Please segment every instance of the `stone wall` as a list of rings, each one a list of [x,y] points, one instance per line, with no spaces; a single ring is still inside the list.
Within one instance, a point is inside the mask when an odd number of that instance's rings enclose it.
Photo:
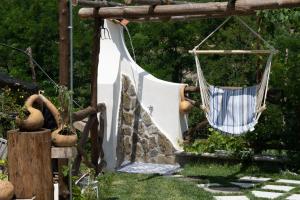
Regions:
[[[133,85],[128,77],[123,75],[122,80],[122,92],[120,109],[118,137],[117,154],[118,166],[124,161],[128,161],[147,162],[156,163],[175,164],[175,156],[174,154],[175,150],[172,144],[156,126],[152,121],[149,113],[146,112],[141,106],[137,98],[134,85]]]

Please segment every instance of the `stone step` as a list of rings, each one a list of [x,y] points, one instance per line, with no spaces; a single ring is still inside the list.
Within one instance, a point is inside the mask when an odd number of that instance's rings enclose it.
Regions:
[[[265,190],[269,190],[280,191],[287,192],[295,188],[295,187],[290,186],[276,185],[266,185],[261,188]]]
[[[288,200],[300,200],[300,194],[292,194],[292,195],[286,198]]]
[[[217,200],[249,200],[249,198],[245,196],[215,196],[213,197]]]
[[[296,180],[284,179],[280,179],[275,182],[279,183],[283,183],[290,184],[300,185],[300,180]]]
[[[243,177],[242,177],[238,180],[240,181],[251,182],[256,183],[260,183],[268,181],[272,180],[270,179],[272,178],[261,177],[245,176]]]
[[[210,183],[208,184],[198,184],[197,187],[198,187],[205,190],[205,191],[216,194],[218,193],[223,194],[242,194],[242,192],[239,187],[236,187],[224,186],[218,183]]]
[[[255,183],[247,182],[230,182],[231,184],[242,188],[247,189],[255,187],[256,184]]]
[[[252,194],[256,197],[260,198],[273,199],[277,198],[283,195],[285,193],[272,192],[256,191],[252,191]]]

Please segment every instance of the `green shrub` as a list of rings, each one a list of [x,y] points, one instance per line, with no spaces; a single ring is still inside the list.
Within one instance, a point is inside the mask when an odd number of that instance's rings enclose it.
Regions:
[[[241,136],[233,136],[221,134],[221,133],[217,131],[212,128],[209,128],[209,132],[211,132],[211,133],[207,140],[202,139],[196,140],[193,143],[189,145],[185,145],[184,148],[185,151],[190,152],[196,153],[200,153],[200,154],[205,152],[214,153],[219,150],[224,150],[228,153],[233,156],[237,156],[243,158],[249,154],[249,149],[246,142],[245,137]]]

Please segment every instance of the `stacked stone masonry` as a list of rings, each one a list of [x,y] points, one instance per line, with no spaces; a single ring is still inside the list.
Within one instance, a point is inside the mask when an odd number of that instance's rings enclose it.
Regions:
[[[124,161],[146,162],[164,164],[175,164],[175,156],[174,154],[175,150],[172,144],[156,126],[153,122],[151,118],[149,113],[142,108],[137,98],[136,92],[134,86],[128,77],[123,75],[122,80],[122,92],[119,119],[118,125],[119,126],[117,152],[118,166]]]

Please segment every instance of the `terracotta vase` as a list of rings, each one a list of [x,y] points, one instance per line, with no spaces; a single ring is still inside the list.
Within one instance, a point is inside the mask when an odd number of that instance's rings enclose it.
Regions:
[[[42,128],[44,124],[44,119],[43,115],[40,110],[37,109],[32,107],[34,102],[38,100],[40,98],[39,95],[32,95],[27,99],[25,103],[25,107],[29,113],[28,117],[25,119],[24,120],[19,118],[20,117],[16,117],[16,123],[18,127],[22,130],[27,131],[34,131],[38,130]]]
[[[180,95],[181,101],[179,107],[179,109],[180,113],[185,114],[187,114],[191,110],[193,106],[189,101],[185,100],[184,91],[184,90],[187,85],[183,85],[180,89]]]
[[[50,101],[45,97],[41,94],[40,93],[40,97],[47,107],[53,116],[55,120],[57,125],[57,129],[53,131],[51,135],[52,139],[52,143],[53,142],[55,146],[62,147],[68,147],[75,146],[78,140],[78,138],[76,134],[68,135],[64,135],[60,134],[63,130],[63,126],[61,117],[59,112],[55,106],[53,105],[51,101]]]
[[[7,181],[1,181],[0,179],[0,200],[11,200],[13,198],[14,194],[14,187],[11,182]]]

